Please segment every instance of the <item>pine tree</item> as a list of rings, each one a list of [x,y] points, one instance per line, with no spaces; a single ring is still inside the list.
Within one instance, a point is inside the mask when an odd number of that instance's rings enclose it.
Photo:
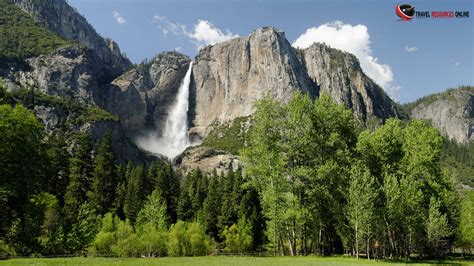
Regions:
[[[155,180],[153,183],[161,192],[161,194],[166,203],[167,209],[167,213],[171,223],[175,223],[177,220],[177,212],[178,198],[180,194],[179,176],[173,169],[169,163],[164,163],[157,168],[155,174]]]
[[[219,240],[218,222],[218,218],[220,209],[220,203],[219,184],[217,174],[214,172],[210,179],[209,186],[206,198],[204,202],[203,213],[203,218],[204,224],[206,228],[206,233],[208,234],[217,241]]]
[[[132,224],[134,224],[137,216],[142,206],[143,202],[143,189],[144,185],[143,183],[145,175],[143,165],[139,165],[131,169],[133,169],[128,177],[126,197],[124,203],[124,212],[127,219],[129,219]]]
[[[226,228],[237,222],[236,203],[234,196],[234,179],[236,179],[235,174],[231,169],[226,176],[221,176],[221,189],[222,191],[221,196],[222,202],[220,206],[219,225],[219,229],[221,233],[225,228]]]
[[[81,136],[77,145],[75,155],[70,160],[70,168],[69,183],[66,189],[66,193],[64,197],[64,211],[68,225],[76,222],[76,215],[80,207],[87,199],[87,192],[90,188],[92,172],[92,164],[91,153],[92,147],[88,137],[86,136]]]
[[[111,133],[107,132],[99,145],[97,151],[97,155],[94,159],[92,176],[93,180],[91,189],[88,193],[88,197],[91,204],[97,211],[100,214],[105,214],[111,208],[112,208],[115,201],[116,177],[116,162],[111,143]]]

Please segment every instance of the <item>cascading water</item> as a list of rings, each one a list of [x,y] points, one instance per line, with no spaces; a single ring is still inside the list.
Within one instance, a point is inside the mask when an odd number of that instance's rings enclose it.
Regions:
[[[162,136],[156,140],[156,134],[152,134],[144,138],[137,139],[137,145],[146,150],[164,155],[170,159],[173,159],[185,150],[188,146],[192,146],[187,135],[188,125],[187,115],[189,103],[189,90],[192,68],[192,62],[191,62],[184,78],[179,88],[174,104],[170,107],[168,115],[166,119],[165,125]]]

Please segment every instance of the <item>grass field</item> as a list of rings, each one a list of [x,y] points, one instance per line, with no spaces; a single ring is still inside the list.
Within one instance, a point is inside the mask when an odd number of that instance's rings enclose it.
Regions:
[[[231,265],[241,266],[260,265],[268,266],[291,265],[329,265],[333,266],[342,265],[389,265],[394,266],[399,265],[414,264],[414,262],[395,262],[371,261],[369,262],[364,259],[357,260],[353,258],[335,257],[298,257],[294,258],[290,257],[211,257],[176,257],[154,258],[74,258],[43,258],[13,259],[0,261],[0,265],[137,265],[171,265],[198,266]],[[426,261],[415,264],[417,265],[474,265],[474,261],[453,261]]]

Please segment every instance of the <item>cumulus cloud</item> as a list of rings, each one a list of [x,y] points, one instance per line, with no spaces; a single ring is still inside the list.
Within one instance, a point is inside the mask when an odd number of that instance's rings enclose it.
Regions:
[[[116,21],[118,24],[122,25],[127,23],[123,16],[120,15],[117,11],[113,11],[112,13],[113,17]]]
[[[340,21],[334,21],[336,22],[323,24],[318,27],[313,27],[306,30],[307,31],[297,38],[292,45],[298,48],[306,48],[317,42],[325,43],[331,47],[352,53],[359,59],[361,66],[365,73],[390,94],[392,95],[392,90],[398,90],[398,87],[394,87],[390,84],[393,80],[393,75],[390,65],[379,63],[377,58],[372,53],[370,38],[367,27],[364,25],[356,25],[346,24]]]
[[[190,32],[186,32],[186,35],[194,41],[198,48],[198,49],[208,45],[212,45],[221,42],[234,38],[238,37],[238,35],[233,33],[228,30],[224,33],[223,31],[216,27],[210,22],[206,20],[199,20],[197,24],[194,25],[194,29]]]
[[[413,47],[405,46],[405,50],[408,52],[417,52],[418,50],[418,48],[414,46]]]
[[[234,38],[238,37],[238,35],[233,33],[226,29],[225,32],[217,27],[211,22],[206,20],[200,20],[193,26],[192,30],[188,30],[186,26],[180,23],[170,21],[169,19],[164,16],[154,16],[153,21],[166,37],[170,33],[171,33],[177,36],[183,36],[188,38],[196,45],[197,49],[199,49],[205,46],[214,44]]]

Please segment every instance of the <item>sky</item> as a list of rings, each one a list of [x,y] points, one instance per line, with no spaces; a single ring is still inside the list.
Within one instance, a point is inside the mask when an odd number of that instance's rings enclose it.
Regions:
[[[176,50],[193,58],[197,55],[199,48],[235,37],[248,35],[258,27],[272,26],[284,31],[287,39],[293,46],[303,48],[315,42],[324,42],[333,47],[353,53],[357,56],[365,73],[380,85],[395,100],[402,103],[409,102],[426,95],[462,85],[474,85],[474,71],[473,67],[474,51],[474,0],[429,0],[400,2],[388,0],[366,0],[362,1],[350,0],[327,0],[323,1],[305,0],[155,0],[68,0],[69,4],[76,8],[102,36],[111,38],[118,43],[122,51],[135,63],[152,58],[160,52]],[[411,4],[418,11],[470,11],[470,18],[437,19],[431,18],[415,18],[410,21],[402,21],[395,15],[395,5],[403,3]]]

